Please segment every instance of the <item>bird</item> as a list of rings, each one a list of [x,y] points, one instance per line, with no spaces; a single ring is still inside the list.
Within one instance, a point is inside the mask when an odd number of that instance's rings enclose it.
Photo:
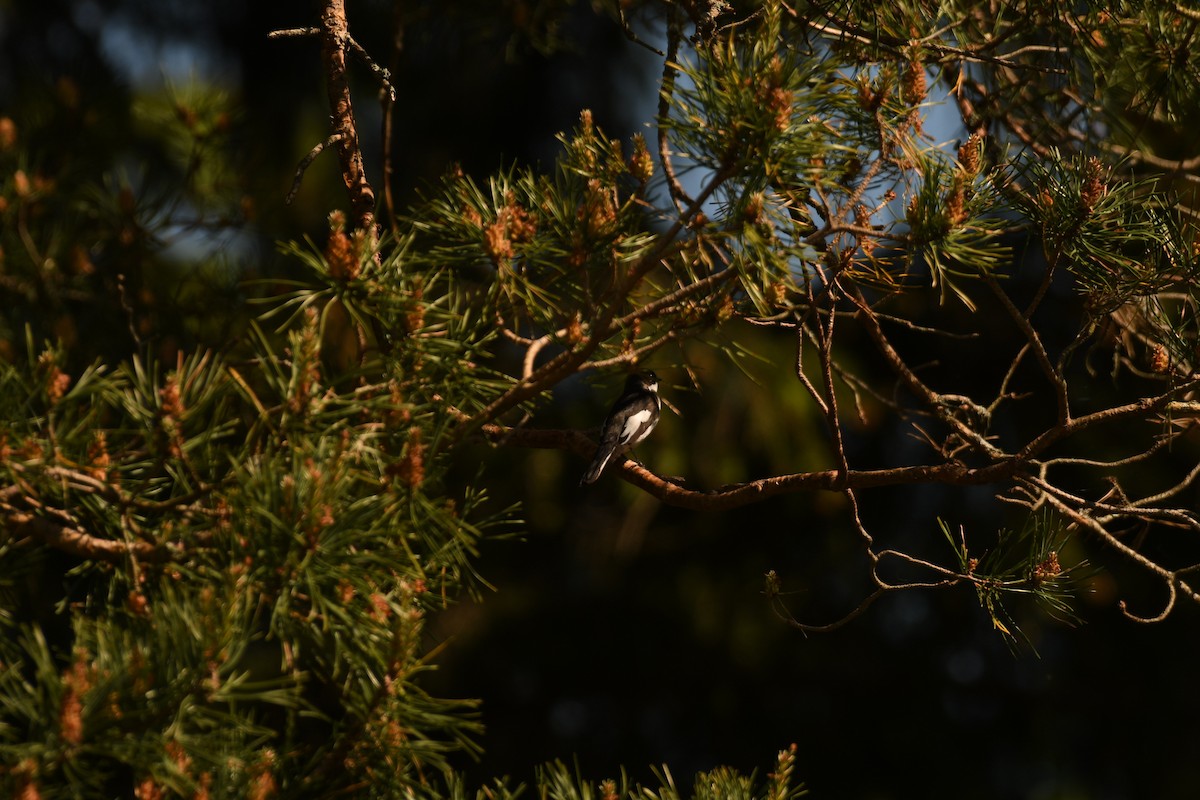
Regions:
[[[612,458],[623,454],[646,438],[658,423],[661,411],[661,400],[658,394],[658,376],[652,371],[648,370],[628,375],[623,392],[614,404],[603,425],[599,444],[592,462],[580,481],[581,486],[594,483]]]

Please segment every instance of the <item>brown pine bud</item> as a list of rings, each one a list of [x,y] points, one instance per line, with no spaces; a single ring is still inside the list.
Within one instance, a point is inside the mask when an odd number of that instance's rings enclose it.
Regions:
[[[1170,358],[1167,349],[1161,344],[1156,344],[1151,353],[1151,367],[1152,371],[1158,374],[1165,374],[1170,369]]]
[[[756,192],[747,197],[743,213],[744,222],[751,225],[756,225],[763,222],[764,201],[765,201],[763,192]]]
[[[1092,157],[1084,164],[1084,178],[1081,188],[1081,205],[1086,213],[1090,213],[1107,192],[1107,187],[1103,177],[1103,164],[1098,158]]]
[[[537,224],[535,218],[526,210],[512,201],[500,211],[506,223],[510,240],[518,244],[526,243],[532,240],[537,231]]]
[[[134,789],[134,796],[135,800],[161,800],[165,796],[162,788],[152,776],[146,776]]]
[[[411,488],[417,488],[424,482],[425,476],[424,458],[425,448],[422,442],[422,433],[420,428],[413,426],[409,432],[409,439],[405,454],[398,466],[398,476],[402,482]]]
[[[349,280],[357,276],[359,271],[359,262],[355,254],[355,249],[351,240],[345,232],[345,217],[342,211],[335,210],[329,214],[330,235],[324,253],[330,276],[337,280]]]
[[[955,177],[952,188],[946,202],[946,213],[948,221],[952,225],[956,225],[962,222],[965,217],[965,191],[963,183],[960,176]]]
[[[787,297],[787,287],[784,283],[776,281],[769,285],[768,291],[772,304],[777,307],[784,307]]]
[[[906,104],[915,106],[925,101],[927,94],[927,79],[924,65],[920,60],[914,59],[908,62],[901,83],[901,92],[902,98]]]
[[[984,136],[981,131],[975,131],[960,147],[958,153],[958,160],[964,172],[971,177],[978,174],[980,167],[982,144]]]
[[[507,262],[514,254],[511,241],[507,235],[507,226],[504,220],[497,219],[497,221],[486,227],[484,231],[484,249],[494,265],[498,267]]]
[[[653,175],[654,164],[642,133],[635,133],[633,137],[633,151],[629,163],[629,169],[632,176],[642,184],[647,183]]]
[[[615,232],[617,225],[617,208],[612,195],[612,191],[596,179],[590,179],[588,183],[583,205],[577,212],[577,217],[584,222],[587,235],[591,237],[604,237]]]
[[[1034,569],[1034,576],[1035,581],[1040,583],[1058,577],[1062,571],[1057,552],[1052,551]]]
[[[576,344],[583,340],[584,334],[580,313],[577,313],[567,326],[566,333],[566,338],[569,343]]]
[[[0,152],[7,151],[15,147],[17,140],[17,128],[13,120],[9,117],[0,117]]]

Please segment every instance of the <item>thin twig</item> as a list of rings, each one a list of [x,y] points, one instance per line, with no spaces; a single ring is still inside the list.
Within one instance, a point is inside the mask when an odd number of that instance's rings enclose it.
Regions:
[[[343,133],[335,133],[322,142],[318,143],[299,163],[296,170],[292,186],[285,199],[285,204],[291,205],[299,190],[304,173],[319,154],[325,149],[341,141],[343,137]]]
[[[1028,317],[1019,310],[1004,291],[995,277],[989,270],[980,270],[985,282],[1004,308],[1016,326],[1022,333],[1031,348],[1035,358],[1053,389],[1056,400],[1058,421],[1065,424],[1070,418],[1070,407],[1066,383],[1060,371],[1053,365],[1037,331],[1030,322]]]
[[[620,24],[627,38],[639,45],[661,57],[664,56],[663,51],[659,50],[643,40],[634,32],[625,15],[624,6],[618,3],[618,15]]]
[[[282,29],[269,32],[267,35],[267,39],[277,39],[293,37],[315,36],[321,34],[321,29],[317,27],[304,27],[302,28]]]
[[[677,8],[672,6],[668,22],[668,46],[663,68],[659,98],[657,128],[659,155],[672,201],[678,213],[682,214],[685,207],[694,206],[694,202],[684,190],[675,173],[669,147],[668,134],[668,124],[670,112],[670,102],[674,92],[675,82],[678,66],[676,62],[679,43],[682,36]]]
[[[393,168],[392,156],[394,144],[394,116],[396,105],[396,91],[389,83],[390,91],[381,95],[383,108],[382,121],[382,156],[384,205],[388,216],[388,222],[393,234],[399,235],[399,222],[396,211],[394,191],[392,184]],[[398,73],[404,41],[404,5],[401,1],[394,4],[392,47],[390,57],[390,66],[387,74],[389,79]]]

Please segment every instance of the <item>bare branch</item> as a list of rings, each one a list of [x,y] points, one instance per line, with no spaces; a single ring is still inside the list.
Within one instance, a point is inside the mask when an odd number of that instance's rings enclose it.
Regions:
[[[375,234],[375,194],[366,177],[356,126],[347,75],[346,50],[350,42],[344,0],[325,0],[321,15],[321,28],[322,56],[326,69],[326,82],[334,134],[340,136],[337,143],[343,181],[349,196],[353,223],[356,228]]]
[[[849,470],[835,469],[779,475],[736,484],[709,491],[690,490],[672,479],[657,475],[642,465],[627,460],[615,466],[614,472],[630,483],[667,504],[689,509],[711,511],[728,510],[796,491],[824,490],[833,491],[935,482],[959,485],[978,485],[1007,481],[1020,472],[1022,464],[1014,459],[980,468],[970,468],[958,462],[868,470]],[[493,443],[504,436],[506,445],[538,449],[558,449],[572,452],[584,459],[591,459],[597,444],[584,433],[577,430],[512,428],[493,423],[483,425],[481,431]]]
[[[285,199],[285,203],[290,205],[298,194],[304,173],[319,154],[326,148],[341,141],[344,135],[340,133],[335,133],[322,142],[318,143],[299,163],[296,170],[292,186]]]
[[[170,549],[147,542],[128,542],[103,538],[76,527],[26,512],[5,504],[0,507],[8,537],[19,542],[23,539],[38,541],[50,547],[81,558],[98,560],[119,564],[131,557],[144,561],[165,561],[170,555]]]
[[[668,123],[670,111],[670,99],[673,93],[678,66],[676,62],[679,43],[682,36],[677,7],[671,7],[667,30],[668,48],[664,63],[659,95],[657,130],[659,156],[665,174],[670,195],[677,211],[682,214],[685,207],[696,205],[684,190],[675,173],[669,147],[668,136]]]
[[[1003,290],[996,278],[988,270],[982,270],[983,279],[997,298],[1016,326],[1023,334],[1045,376],[1052,386],[1056,400],[1058,420],[1063,424],[1070,419],[1070,408],[1066,383],[1060,371],[1052,364],[1038,333],[1029,321],[1028,314],[1021,313]]]
[[[272,31],[267,34],[267,39],[279,39],[293,37],[318,36],[321,32],[321,29],[317,27],[305,27],[303,28],[283,29]]]

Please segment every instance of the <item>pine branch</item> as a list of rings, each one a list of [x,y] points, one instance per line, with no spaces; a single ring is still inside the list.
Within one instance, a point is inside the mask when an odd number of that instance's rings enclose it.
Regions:
[[[131,557],[148,562],[162,562],[170,558],[171,552],[168,547],[144,542],[124,542],[100,537],[72,525],[65,521],[58,521],[16,509],[7,503],[0,503],[0,511],[3,515],[3,524],[8,538],[20,544],[25,540],[32,540],[79,558],[103,561],[115,564],[124,563]]]

